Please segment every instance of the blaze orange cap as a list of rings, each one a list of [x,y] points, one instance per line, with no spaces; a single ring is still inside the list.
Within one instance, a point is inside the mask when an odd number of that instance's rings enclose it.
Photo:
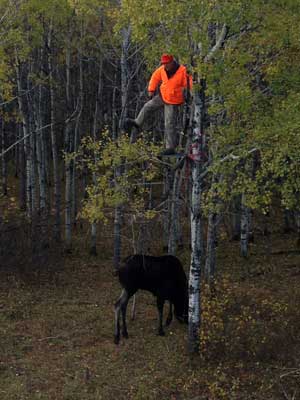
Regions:
[[[168,54],[163,54],[161,57],[161,64],[166,64],[171,62],[175,59],[174,58],[172,55]]]

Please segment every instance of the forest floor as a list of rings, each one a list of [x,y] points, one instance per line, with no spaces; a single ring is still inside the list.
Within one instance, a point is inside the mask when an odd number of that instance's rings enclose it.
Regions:
[[[187,337],[187,327],[175,321],[167,328],[165,337],[156,336],[157,315],[154,296],[141,291],[137,296],[137,315],[133,322],[128,315],[129,340],[122,339],[119,345],[113,344],[113,305],[121,291],[116,277],[112,275],[111,254],[108,245],[98,257],[87,256],[78,238],[78,251],[65,257],[62,265],[54,270],[42,264],[39,270],[31,273],[0,270],[0,400],[35,400],[39,399],[76,400],[158,400],[218,400],[225,399],[290,400],[300,398],[300,255],[294,234],[284,235],[277,232],[271,238],[258,235],[251,247],[250,256],[247,260],[240,258],[238,244],[221,237],[218,248],[218,279],[214,295],[210,294],[206,287],[202,287],[202,300],[203,320],[201,332],[201,355],[191,359],[186,351]],[[187,250],[178,254],[188,271],[189,255]]]

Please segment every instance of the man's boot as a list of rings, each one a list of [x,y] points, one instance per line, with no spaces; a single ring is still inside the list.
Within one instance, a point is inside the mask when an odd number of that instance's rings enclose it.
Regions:
[[[166,149],[160,153],[160,156],[166,156],[175,155],[176,153],[174,148],[168,148]]]
[[[130,134],[132,129],[132,128],[136,128],[137,130],[141,130],[140,129],[139,125],[135,122],[135,120],[130,118],[126,118],[123,124],[123,129]]]

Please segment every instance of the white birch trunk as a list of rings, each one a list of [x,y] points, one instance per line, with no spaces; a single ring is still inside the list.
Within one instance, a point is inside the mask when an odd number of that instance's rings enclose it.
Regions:
[[[83,107],[84,98],[83,75],[82,49],[80,46],[78,50],[79,66],[79,89],[78,108],[78,112],[76,120],[74,139],[74,147],[71,151],[77,152],[80,139],[80,124]],[[71,208],[72,206],[71,212],[72,224],[74,225],[76,224],[77,206],[77,202],[76,179],[76,157],[73,158],[72,165],[72,185],[71,183],[72,191],[72,203]],[[81,43],[84,36],[84,27],[82,21],[81,30]]]
[[[241,214],[241,229],[240,248],[241,256],[246,258],[248,255],[249,236],[250,224],[250,210],[245,204],[245,196],[243,193],[242,197]]]
[[[19,195],[20,207],[21,210],[24,211],[26,210],[26,178],[25,159],[24,144],[25,143],[21,142],[18,144],[19,152],[18,150],[19,156],[19,169],[18,174],[20,181]],[[18,141],[23,135],[23,130],[21,124],[18,127]]]
[[[32,212],[34,215],[37,211],[36,201],[37,195],[36,180],[35,155],[34,157],[35,151],[35,143],[36,135],[34,132],[30,137],[31,157],[31,162],[30,166],[31,172],[31,196]]]
[[[41,131],[36,135],[35,140],[35,146],[36,164],[38,175],[39,198],[38,203],[38,207],[42,216],[44,216],[46,207],[46,186],[45,167],[43,153],[43,149],[44,133]],[[31,113],[33,117],[34,128],[37,132],[41,128],[43,124],[42,109],[42,85],[39,85],[38,88],[37,95],[32,94],[30,101],[31,107]],[[44,51],[40,50],[40,65],[42,65],[43,57],[43,52]],[[28,89],[32,89],[31,88],[28,84]]]
[[[121,115],[119,122],[119,127],[123,126],[123,119],[127,117],[128,111],[128,104],[127,100],[129,87],[129,68],[128,61],[130,42],[130,37],[131,31],[130,27],[122,29],[122,44],[121,67],[121,104],[122,108]],[[121,229],[123,216],[122,207],[121,205],[118,205],[115,210],[114,227],[114,269],[118,271],[121,257]],[[122,172],[120,168],[116,168],[115,175],[116,181],[118,177]],[[117,139],[117,129],[114,133],[115,139]],[[114,100],[113,108],[115,109],[116,105]],[[112,115],[116,116],[116,111],[114,111]],[[115,123],[115,129],[117,128]]]
[[[2,160],[1,170],[2,174],[2,194],[6,197],[8,193],[7,188],[7,159],[6,155],[3,155]],[[4,127],[4,123],[2,119],[0,120],[1,128],[1,149],[2,153],[4,151],[6,147],[5,134]]]
[[[182,182],[182,169],[177,169],[175,173],[173,184],[173,189],[170,195],[172,198],[171,204],[170,221],[169,237],[168,248],[168,254],[176,256],[179,234],[179,210],[180,212],[179,195],[180,191]]]
[[[98,119],[99,107],[99,103],[101,98],[102,92],[102,72],[103,64],[102,60],[101,60],[99,68],[98,79],[98,88],[96,96],[94,115],[93,128],[93,133],[94,143],[97,139]],[[91,225],[91,241],[90,254],[93,255],[97,255],[97,224],[95,220]],[[93,184],[96,185],[97,183],[97,176],[95,172],[93,172]],[[95,154],[95,164],[97,164],[98,160],[98,158]]]
[[[44,214],[46,207],[46,187],[45,164],[45,159],[43,155],[43,132],[37,136],[36,141],[36,155],[38,175],[39,187],[39,206],[41,214]],[[42,126],[41,115],[41,110],[39,110],[36,119],[36,125],[37,129]],[[39,90],[39,106],[42,101],[42,88],[40,85]]]
[[[195,354],[199,352],[199,346],[200,342],[199,335],[201,320],[200,293],[202,254],[203,247],[202,242],[201,199],[201,183],[202,161],[202,157],[204,130],[203,128],[205,100],[204,95],[204,80],[200,91],[196,86],[194,93],[194,110],[193,123],[192,150],[191,157],[193,161],[191,166],[192,170],[192,188],[191,211],[191,245],[192,249],[189,280],[189,317],[188,340],[188,349],[190,353]]]
[[[54,127],[55,125],[55,113],[54,106],[55,98],[54,83],[53,60],[52,51],[53,53],[52,44],[52,21],[49,26],[48,43],[48,64],[49,74],[50,96],[50,120],[51,124],[50,128],[53,169],[54,193],[54,212],[55,216],[54,231],[54,235],[56,242],[61,243],[61,189],[59,169],[58,147],[57,145],[56,132]]]
[[[31,200],[32,214],[35,215],[37,211],[36,202],[37,197],[36,178],[36,160],[35,156],[36,144],[36,137],[37,135],[35,131],[36,128],[34,118],[34,112],[31,111],[34,109],[34,100],[32,100],[30,95],[31,85],[29,76],[33,71],[32,64],[30,61],[29,66],[29,74],[27,77],[27,88],[28,92],[27,99],[27,105],[28,125],[32,133],[29,138],[30,152],[30,169],[31,191]]]
[[[66,154],[65,163],[65,248],[66,252],[71,252],[72,240],[72,226],[71,222],[72,214],[72,201],[71,197],[72,193],[72,162],[69,156],[72,151],[73,146],[72,121],[67,121],[65,128],[65,150]],[[71,100],[71,79],[70,75],[71,71],[71,32],[69,32],[69,36],[67,41],[66,50],[66,98],[67,106],[68,118],[70,118],[72,109]]]
[[[300,212],[298,211],[295,212],[295,216],[297,231],[297,245],[300,246]]]
[[[164,179],[163,198],[166,199],[165,206],[163,210],[163,251],[165,252],[169,251],[169,237],[171,225],[171,211],[172,191],[171,191],[173,180],[174,182],[174,172],[167,167],[164,170]]]
[[[216,254],[217,238],[217,234],[220,217],[215,210],[209,212],[208,220],[207,237],[206,253],[205,268],[205,275],[206,281],[209,285],[212,290],[215,278],[216,264]],[[221,178],[214,173],[212,178],[213,196],[213,200],[212,198],[214,208],[220,203],[220,199],[216,196],[218,196],[214,186]],[[212,154],[210,154],[210,163],[212,163]]]
[[[215,212],[210,212],[208,219],[207,243],[206,252],[205,271],[205,275],[207,283],[212,286],[215,278],[216,262],[216,248],[217,234],[218,220],[218,216]]]
[[[246,206],[246,197],[244,192],[241,198],[241,231],[240,252],[242,257],[248,257],[249,245],[249,239],[253,241],[252,226],[252,210]],[[245,166],[249,168],[249,174],[253,180],[255,178],[255,173],[257,166],[257,157],[254,153],[249,163],[250,164]]]
[[[22,94],[21,70],[17,55],[16,56],[16,69],[17,89],[18,105],[21,119],[22,127],[23,137],[26,137],[23,144],[24,148],[25,158],[26,180],[26,212],[29,219],[32,215],[32,203],[31,180],[31,155],[32,157],[30,142],[30,138],[26,135],[28,135],[28,125],[24,109],[24,98]]]
[[[130,44],[131,30],[130,26],[122,29],[122,39],[123,37],[122,43],[121,66],[121,101],[122,109],[120,118],[119,123],[119,128],[123,127],[123,122],[126,117],[127,119],[128,111],[128,104],[127,97],[128,99],[129,79],[129,69],[128,60]]]
[[[114,226],[113,230],[114,240],[114,249],[113,264],[116,272],[119,268],[121,256],[121,233],[122,217],[122,213],[121,206],[119,205],[115,207],[114,216]],[[113,115],[113,140],[117,140],[118,135],[117,130],[117,123],[116,100],[116,90],[114,90],[113,95],[112,113]],[[117,185],[116,181],[117,181],[118,177],[120,174],[120,168],[116,168],[114,173],[115,181],[115,185]]]
[[[234,240],[238,241],[240,239],[241,233],[241,196],[235,196],[232,200],[232,209],[231,222],[232,230],[231,235],[231,239]]]

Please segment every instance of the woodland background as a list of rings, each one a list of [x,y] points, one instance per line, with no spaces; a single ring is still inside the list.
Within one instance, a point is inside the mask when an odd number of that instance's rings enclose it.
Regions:
[[[299,394],[299,293],[300,179],[300,51],[299,2],[295,0],[253,1],[118,1],[82,0],[74,1],[0,0],[0,125],[1,159],[0,267],[1,271],[0,391],[2,398],[105,399],[112,398],[161,399],[296,399]],[[200,357],[195,361],[186,356],[186,329],[175,324],[166,339],[153,338],[151,329],[156,317],[150,298],[141,294],[137,320],[128,328],[133,337],[116,349],[112,344],[113,303],[120,289],[112,273],[122,257],[135,252],[159,254],[167,251],[180,257],[188,272],[194,245],[191,239],[191,219],[195,203],[200,223],[200,260],[203,276],[201,300]],[[125,117],[134,117],[147,99],[147,83],[163,52],[174,54],[180,62],[186,64],[194,78],[193,95],[178,124],[185,134],[181,136],[182,150],[189,154],[195,128],[194,109],[201,108],[202,147],[200,161],[186,160],[179,169],[173,161],[158,158],[163,138],[163,117],[157,113],[134,145],[121,127]],[[190,178],[195,164],[199,166],[199,199],[193,204],[192,189],[196,183]]]

